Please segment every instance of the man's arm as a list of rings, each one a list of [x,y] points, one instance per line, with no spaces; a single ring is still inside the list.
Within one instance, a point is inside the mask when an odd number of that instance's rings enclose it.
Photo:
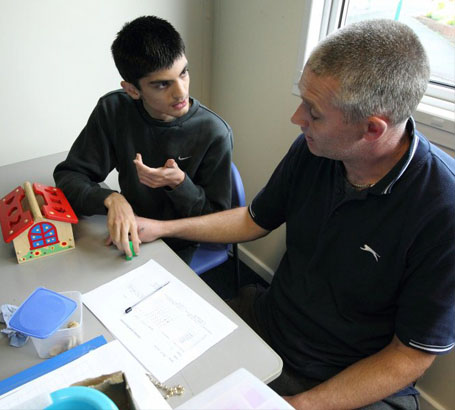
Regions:
[[[160,221],[144,218],[136,217],[139,235],[139,239],[143,242],[149,242],[162,237],[172,237],[199,242],[229,243],[250,241],[264,236],[270,232],[262,228],[253,221],[246,207],[237,208],[202,216],[168,221]]]
[[[435,356],[406,346],[395,336],[391,343],[379,352],[352,365],[330,379],[312,389],[294,396],[284,397],[294,408],[301,410],[309,409],[314,410],[322,409],[326,410],[333,409],[355,409],[381,400],[387,397],[417,380],[434,361]]]

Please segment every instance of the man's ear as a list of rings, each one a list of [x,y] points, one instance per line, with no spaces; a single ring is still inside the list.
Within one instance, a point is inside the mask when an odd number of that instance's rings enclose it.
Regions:
[[[376,116],[368,117],[366,124],[366,128],[364,132],[364,138],[368,141],[373,141],[377,140],[387,131],[388,127],[388,123],[386,119]]]
[[[131,83],[124,81],[123,80],[120,84],[124,91],[132,98],[136,100],[139,100],[141,96],[140,91]]]

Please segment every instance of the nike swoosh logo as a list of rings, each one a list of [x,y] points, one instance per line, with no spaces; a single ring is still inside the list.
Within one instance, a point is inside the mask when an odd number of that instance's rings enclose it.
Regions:
[[[181,161],[187,160],[188,159],[192,157],[190,156],[184,157],[178,156],[178,160]]]
[[[363,247],[360,247],[361,250],[371,253],[374,257],[377,263],[380,256],[380,255],[376,253],[373,249],[366,244],[364,244]]]

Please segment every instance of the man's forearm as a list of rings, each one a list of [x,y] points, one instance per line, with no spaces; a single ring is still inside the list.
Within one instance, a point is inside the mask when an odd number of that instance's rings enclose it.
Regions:
[[[266,235],[268,232],[254,223],[250,216],[246,207],[242,207],[198,217],[180,219],[169,221],[141,220],[139,224],[141,239],[147,241],[162,237],[171,237],[200,242],[230,243],[235,242],[243,242],[253,240]]]
[[[435,356],[404,346],[396,337],[390,345],[379,352],[354,364],[325,382],[310,390],[286,399],[297,409],[310,409],[314,410],[321,409],[327,410],[332,409],[355,409],[381,400],[400,390],[419,378],[432,363]]]

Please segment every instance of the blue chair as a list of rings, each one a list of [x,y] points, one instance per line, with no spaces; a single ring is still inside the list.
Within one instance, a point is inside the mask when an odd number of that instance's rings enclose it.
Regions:
[[[236,243],[230,244],[201,243],[194,254],[191,262],[190,267],[199,275],[223,263],[228,260],[230,251],[232,253],[235,265],[235,276],[237,287],[238,289],[239,281],[239,267],[238,248]],[[231,163],[231,183],[232,187],[231,198],[231,208],[245,206],[245,194],[243,184],[239,172],[234,163]]]

